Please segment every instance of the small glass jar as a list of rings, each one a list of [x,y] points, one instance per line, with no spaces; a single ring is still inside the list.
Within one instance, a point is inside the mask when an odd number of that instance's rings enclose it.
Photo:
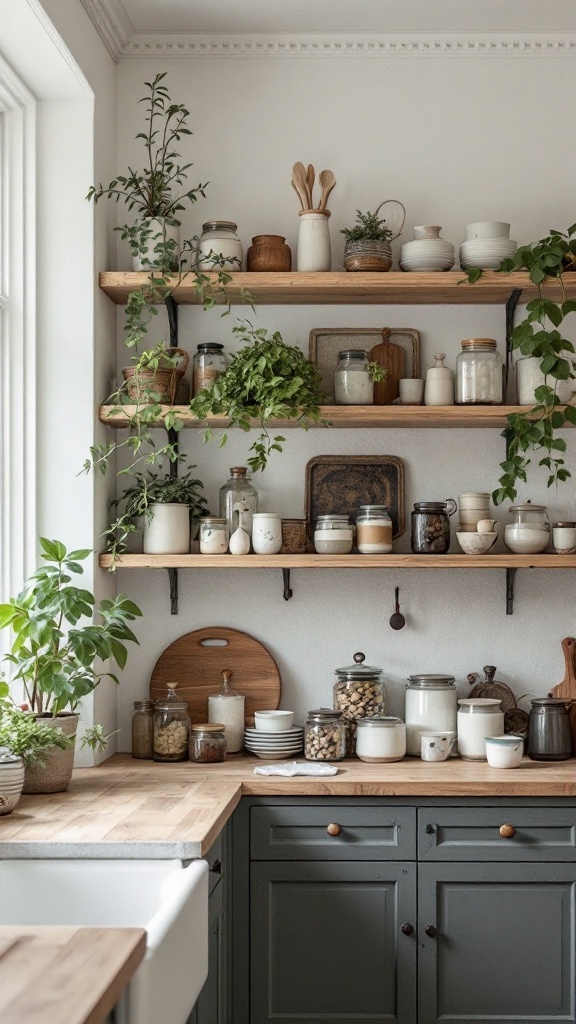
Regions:
[[[400,761],[406,755],[406,724],[400,719],[392,716],[362,718],[357,722],[356,747],[356,753],[358,758],[363,761],[377,763]]]
[[[156,709],[154,717],[154,761],[165,762],[176,762],[188,760],[190,724],[187,703],[179,698],[176,693],[177,683],[173,683],[168,686],[167,695],[156,701]]]
[[[450,545],[450,529],[449,518],[456,510],[457,506],[455,500],[450,498],[443,502],[415,502],[411,518],[412,531],[411,538],[412,552],[419,554],[442,554],[448,552]]]
[[[278,513],[254,513],[252,519],[252,543],[253,549],[255,554],[270,555],[276,554],[280,551],[282,544],[282,538],[281,515]]]
[[[572,521],[562,521],[554,523],[552,531],[553,539],[553,547],[556,554],[572,554],[576,553],[576,522]]]
[[[250,536],[252,529],[252,516],[258,509],[258,493],[251,483],[247,473],[247,469],[244,465],[230,468],[230,478],[219,490],[219,514],[226,519],[230,536],[240,525]]]
[[[199,255],[198,262],[198,269],[205,271],[241,271],[243,263],[243,248],[241,242],[236,233],[238,224],[230,221],[219,221],[215,220],[203,223],[198,248]]]
[[[501,709],[501,700],[490,698],[468,698],[458,700],[459,709],[457,717],[458,751],[461,758],[474,761],[487,761],[486,746],[486,738],[502,736],[504,732],[504,714]]]
[[[449,675],[435,674],[410,675],[405,696],[405,717],[407,737],[407,753],[414,756],[421,756],[421,735],[432,733],[456,732],[457,718],[457,691],[454,677]]]
[[[357,721],[363,718],[386,714],[385,688],[382,677],[382,668],[363,664],[366,656],[361,652],[354,654],[354,664],[336,669],[337,680],[333,690],[333,702],[335,710],[342,714],[346,728],[346,752],[350,757],[356,754],[356,735]]]
[[[227,552],[228,548],[228,531],[227,522],[225,518],[210,516],[204,516],[200,522],[200,554],[223,554]]]
[[[334,396],[336,405],[371,405],[374,401],[374,388],[368,366],[368,356],[366,351],[361,349],[351,349],[339,352],[339,361],[334,372]]]
[[[373,554],[390,553],[392,549],[392,539],[393,525],[389,515],[388,507],[381,505],[362,505],[356,519],[356,546],[361,554]]]
[[[344,759],[346,751],[346,729],[341,712],[330,709],[322,708],[309,712],[305,726],[305,758],[309,760],[336,761]]]
[[[191,726],[189,746],[189,754],[190,760],[199,763],[217,763],[225,761],[226,751],[225,726],[221,723],[204,723]]]
[[[208,342],[198,344],[196,353],[193,358],[193,393],[196,397],[202,390],[210,386],[223,374],[227,367],[227,361],[224,351],[224,345],[217,343]]]
[[[462,351],[458,356],[456,362],[456,391],[455,398],[456,404],[473,404],[484,405],[503,404],[503,366],[501,357],[497,350],[497,344],[494,339],[484,338],[475,338],[461,341]]]
[[[324,554],[348,554],[352,550],[354,538],[354,531],[347,515],[330,514],[318,516],[314,536],[314,546],[317,553]]]
[[[155,705],[153,700],[147,699],[134,702],[134,712],[132,720],[132,758],[153,760],[154,756],[154,717]]]

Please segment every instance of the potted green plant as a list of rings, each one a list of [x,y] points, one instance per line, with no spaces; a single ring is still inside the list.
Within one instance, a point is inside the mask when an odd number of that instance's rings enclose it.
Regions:
[[[0,682],[0,815],[8,814],[14,809],[20,797],[24,783],[25,767],[43,763],[49,751],[56,747],[65,750],[73,746],[73,740],[58,729],[50,728],[14,704],[9,695],[8,683]]]
[[[219,378],[193,398],[189,409],[198,419],[203,420],[210,415],[227,416],[229,423],[221,438],[221,445],[227,441],[227,428],[235,426],[247,432],[255,419],[260,425],[262,431],[248,450],[253,453],[246,461],[253,471],[264,470],[271,452],[282,452],[283,435],[271,436],[266,425],[273,419],[295,420],[304,429],[321,420],[320,406],[324,397],[320,375],[315,365],[307,359],[299,348],[286,344],[278,331],[271,335],[264,329],[255,329],[246,321],[232,330],[246,346],[234,354],[228,367]],[[214,432],[209,426],[204,432],[204,440],[211,438]]]
[[[89,549],[68,552],[62,542],[40,538],[43,560],[47,562],[34,572],[19,595],[0,607],[0,629],[10,629],[14,637],[10,651],[3,660],[10,665],[12,683],[21,683],[31,713],[44,725],[61,730],[66,736],[75,737],[79,716],[76,709],[81,699],[93,691],[103,677],[119,683],[114,673],[97,670],[96,663],[112,659],[122,670],[127,658],[126,642],[139,642],[128,624],[141,614],[140,609],[123,595],[101,601],[96,609],[94,597],[90,591],[71,585],[73,576],[84,573],[80,563],[91,554]],[[26,769],[24,792],[62,792],[69,785],[73,762],[73,747],[64,750],[56,743],[42,766],[29,765]],[[104,740],[101,727],[95,727],[93,741]],[[95,611],[101,621],[78,625],[83,618],[92,620]]]
[[[343,264],[346,271],[383,272],[389,271],[392,265],[391,241],[400,234],[404,222],[405,214],[404,206],[394,200],[387,200],[379,205],[374,213],[357,211],[356,223],[353,227],[341,229],[341,233],[345,236],[345,246]],[[386,220],[378,217],[380,210],[389,203],[394,204],[394,213],[399,223],[394,229],[387,225]]]
[[[208,511],[206,500],[199,492],[203,484],[192,476],[194,466],[181,476],[136,473],[133,483],[117,498],[112,501],[111,507],[121,511],[105,533],[107,550],[113,554],[112,564],[113,568],[116,556],[126,550],[127,536],[143,528],[143,549],[146,554],[189,553],[191,529]]]

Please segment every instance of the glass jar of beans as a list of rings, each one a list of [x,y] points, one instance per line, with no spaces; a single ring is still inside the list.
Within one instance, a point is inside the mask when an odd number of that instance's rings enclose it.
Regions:
[[[356,724],[359,719],[379,715],[385,715],[386,711],[385,689],[383,681],[381,668],[364,664],[365,655],[359,652],[354,655],[354,664],[336,669],[337,682],[334,687],[333,698],[334,708],[342,713],[346,728],[346,751],[348,756],[354,756],[356,752]]]
[[[187,703],[179,698],[176,693],[177,683],[170,683],[168,687],[167,695],[156,701],[156,711],[154,717],[154,760],[162,762],[175,762],[188,760],[189,750],[190,721]]]
[[[305,756],[307,760],[328,761],[335,761],[342,760],[346,753],[346,731],[341,712],[330,709],[322,708],[315,710],[309,711],[305,727]]]

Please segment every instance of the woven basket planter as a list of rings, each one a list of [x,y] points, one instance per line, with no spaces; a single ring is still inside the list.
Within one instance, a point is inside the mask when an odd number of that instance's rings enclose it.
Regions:
[[[42,765],[27,766],[25,770],[23,792],[27,794],[45,794],[65,791],[70,783],[74,760],[74,747],[64,750],[54,746],[48,750],[47,755]],[[55,728],[61,728],[65,735],[75,737],[79,719],[79,714],[73,713],[63,713],[55,718],[49,715],[36,716],[41,720],[43,725]]]
[[[344,253],[343,265],[346,271],[367,272],[388,272],[392,265],[392,250],[389,242],[382,240],[374,240],[364,239],[356,242],[346,242]]]

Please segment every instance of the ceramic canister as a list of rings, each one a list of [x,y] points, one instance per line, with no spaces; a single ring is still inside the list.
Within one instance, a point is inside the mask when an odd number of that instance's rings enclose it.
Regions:
[[[256,554],[267,554],[271,555],[279,552],[282,545],[282,538],[281,515],[278,513],[254,513],[252,523],[252,543],[253,549]]]
[[[486,747],[486,738],[504,735],[504,715],[501,709],[501,700],[490,698],[468,698],[458,700],[458,750],[461,757],[466,760],[487,760]]]
[[[409,677],[405,701],[405,715],[407,739],[407,754],[421,756],[421,735],[433,732],[455,732],[457,715],[457,692],[453,675],[423,674]]]
[[[401,719],[391,716],[383,716],[381,717],[369,717],[357,720],[356,745],[356,754],[359,759],[368,762],[389,762],[401,760],[406,753],[406,725]]]

